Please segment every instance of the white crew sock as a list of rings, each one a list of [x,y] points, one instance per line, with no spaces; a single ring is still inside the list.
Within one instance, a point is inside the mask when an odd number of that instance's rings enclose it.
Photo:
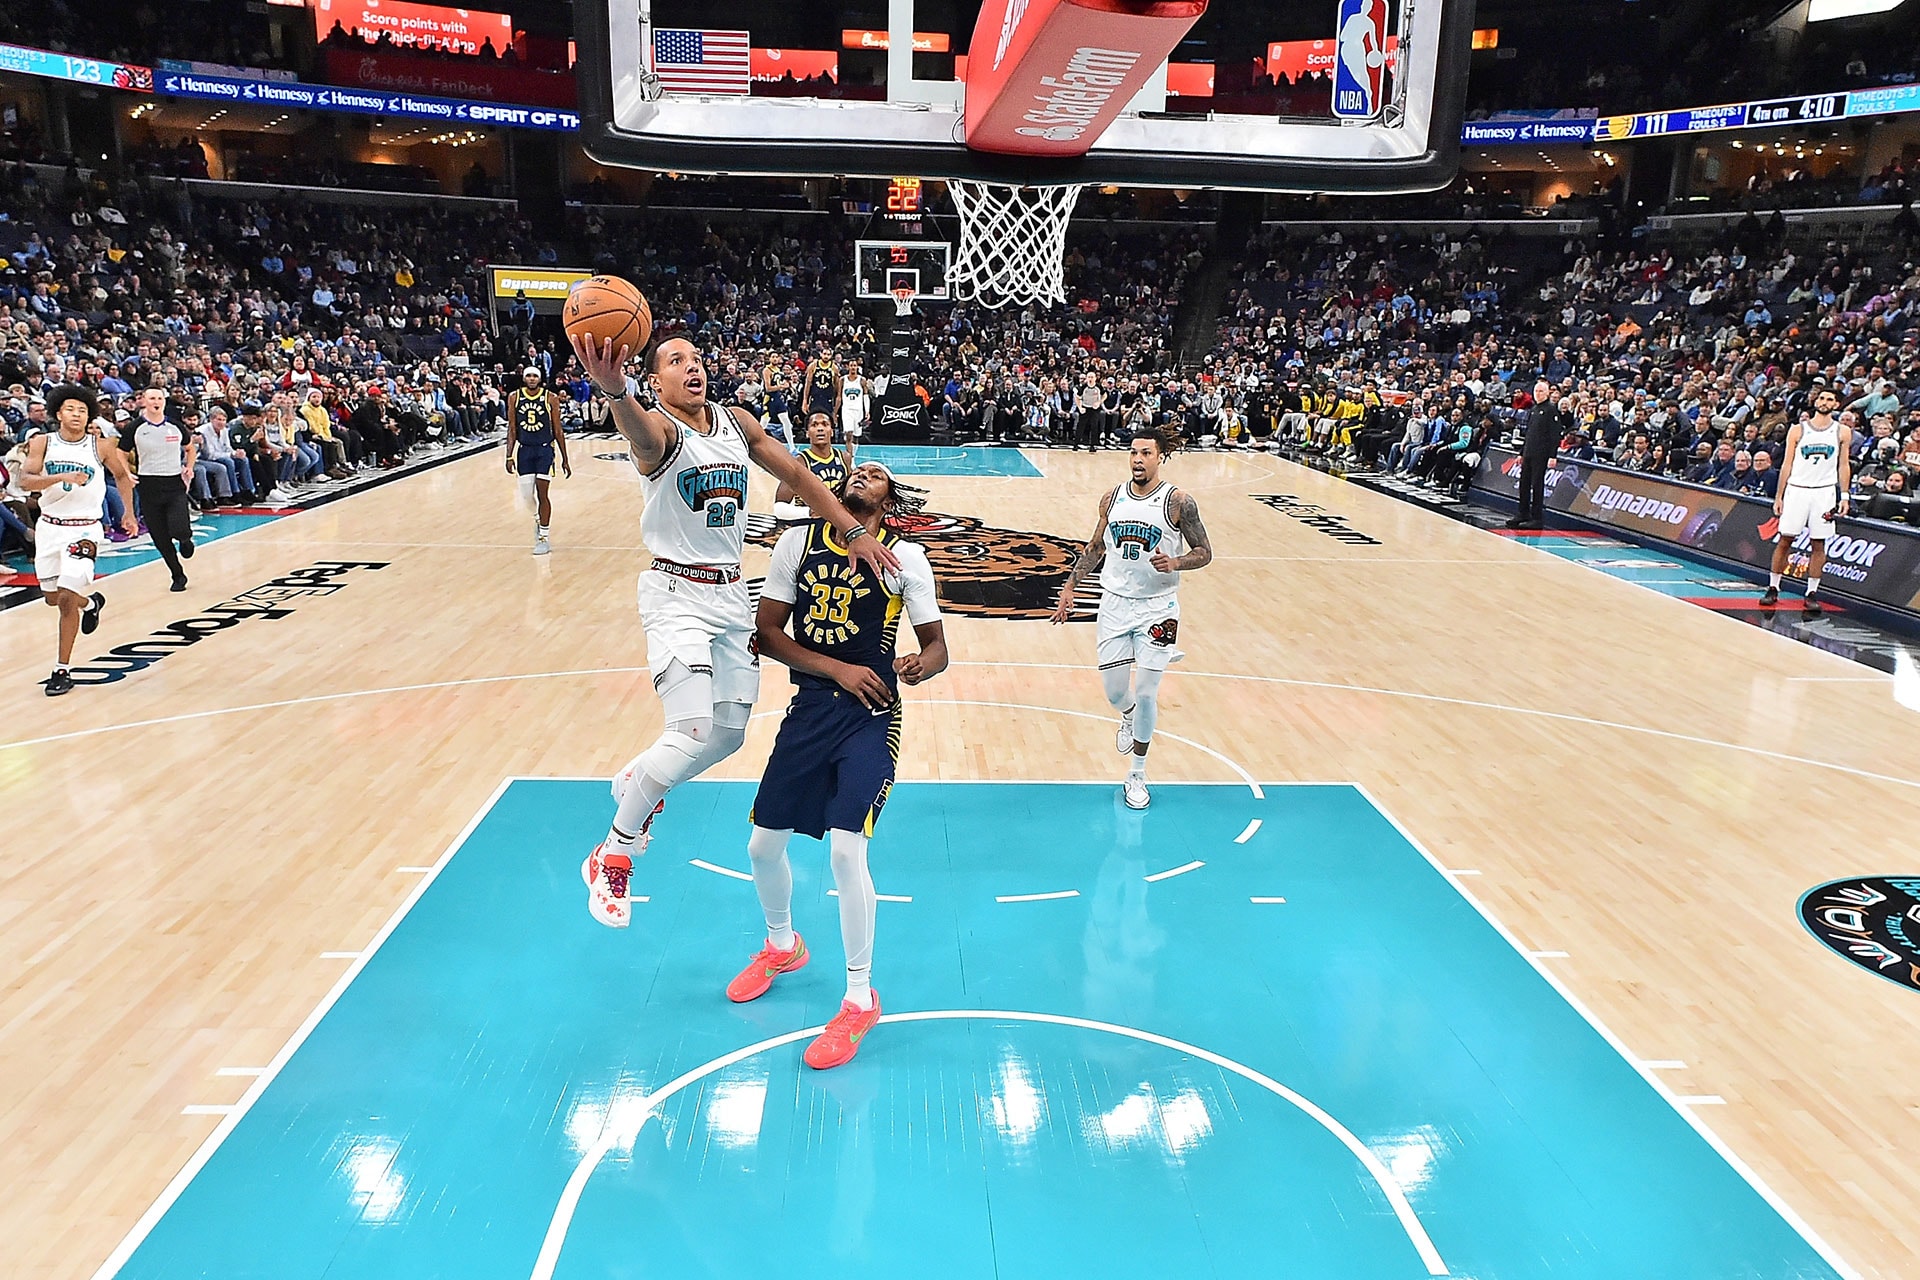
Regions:
[[[1821,583],[1821,579],[1820,575],[1812,575],[1807,580],[1806,595],[1812,596],[1818,593]]]
[[[1769,577],[1769,587],[1777,592],[1782,583],[1782,574],[1778,572],[1770,572]]]

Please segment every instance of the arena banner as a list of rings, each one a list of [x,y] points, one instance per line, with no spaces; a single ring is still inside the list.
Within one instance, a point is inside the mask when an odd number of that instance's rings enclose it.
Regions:
[[[558,314],[572,288],[592,275],[591,271],[505,265],[494,265],[489,268],[489,286],[494,308],[498,310],[510,306],[520,292],[524,292],[540,314]]]
[[[571,75],[508,65],[355,49],[326,48],[326,80],[335,85],[394,92],[433,94],[438,96],[571,109],[576,105],[575,82]]]
[[[513,43],[512,19],[507,13],[444,7],[397,0],[316,0],[312,6],[317,41],[326,42],[335,26],[369,46],[381,40],[396,49],[421,49],[474,57],[489,45],[496,55],[505,52]]]
[[[303,82],[259,81],[177,72],[163,72],[153,75],[152,91],[171,96],[251,106],[291,108],[415,119],[462,125],[493,125],[557,131],[577,131],[580,123],[577,111],[492,103],[425,95],[307,84]]]
[[[1668,478],[1562,457],[1550,463],[1545,487],[1548,509],[1765,571],[1769,564],[1778,522],[1768,501]],[[1829,546],[1822,587],[1890,608],[1920,615],[1920,530],[1873,520],[1843,518]],[[1472,482],[1476,490],[1517,501],[1522,460],[1512,450],[1491,446]],[[1803,578],[1811,543],[1804,533],[1794,546],[1788,573]]]

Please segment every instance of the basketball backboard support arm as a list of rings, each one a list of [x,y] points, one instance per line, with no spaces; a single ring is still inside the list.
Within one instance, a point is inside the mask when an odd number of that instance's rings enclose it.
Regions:
[[[1456,168],[1473,15],[1471,0],[1398,0],[1409,57],[1395,87],[1403,98],[1376,124],[1349,126],[1247,115],[1122,115],[1085,156],[1044,161],[968,150],[960,140],[957,103],[647,94],[643,77],[648,75],[636,0],[576,0],[582,143],[602,163],[661,171],[781,176],[970,178],[1013,185],[1115,184],[1124,186],[1378,194],[1436,189],[1451,180]],[[889,68],[912,65],[911,3],[889,0]],[[932,82],[950,98],[958,86]],[[917,81],[909,92],[934,97]]]

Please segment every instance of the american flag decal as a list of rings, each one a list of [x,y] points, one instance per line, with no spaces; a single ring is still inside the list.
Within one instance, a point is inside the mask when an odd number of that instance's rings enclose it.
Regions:
[[[700,94],[748,94],[750,90],[750,32],[744,31],[675,29],[656,29],[653,34],[654,69],[662,88],[669,93]]]

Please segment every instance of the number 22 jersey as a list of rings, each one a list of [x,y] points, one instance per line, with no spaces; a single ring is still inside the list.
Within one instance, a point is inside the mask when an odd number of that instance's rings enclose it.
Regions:
[[[713,425],[710,433],[700,433],[663,406],[660,411],[677,425],[676,438],[659,466],[642,478],[645,506],[640,524],[644,543],[652,556],[686,565],[739,566],[745,537],[749,451],[742,427],[727,408],[710,404],[707,412]]]

